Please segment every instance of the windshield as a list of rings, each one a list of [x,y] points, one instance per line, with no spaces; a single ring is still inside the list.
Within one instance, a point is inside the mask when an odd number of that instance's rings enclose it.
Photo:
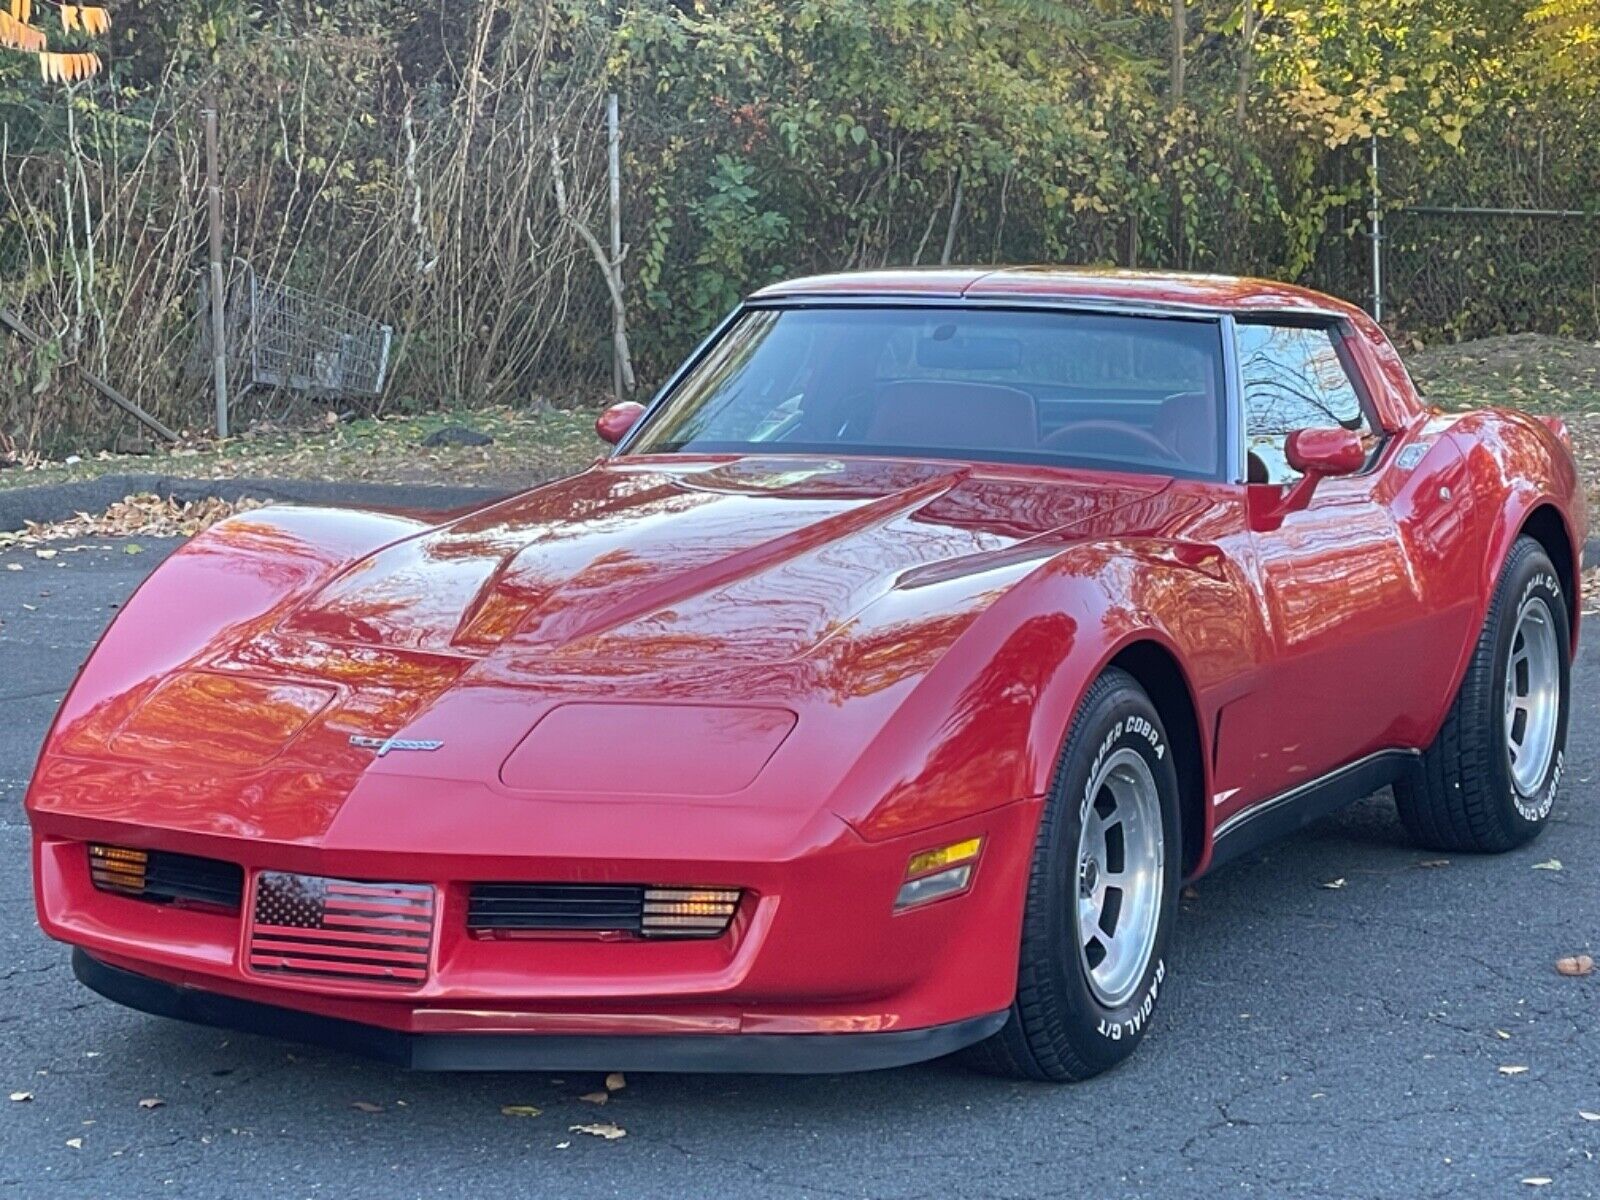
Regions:
[[[984,308],[840,307],[747,310],[729,327],[649,418],[626,450],[631,454],[684,452],[865,454],[1034,463],[1215,478],[1222,462],[1222,359],[1220,325],[1213,319]]]

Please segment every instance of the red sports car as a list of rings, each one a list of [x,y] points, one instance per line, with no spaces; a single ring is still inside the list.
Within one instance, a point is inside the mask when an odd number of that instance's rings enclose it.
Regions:
[[[966,1048],[991,1068],[1040,1079],[1082,1079],[1125,1059],[1146,1032],[1166,983],[1175,905],[1182,882],[1386,784],[1417,841],[1451,851],[1506,851],[1540,832],[1561,782],[1586,509],[1562,423],[1499,410],[1447,416],[1424,407],[1385,336],[1359,309],[1298,288],[1242,279],[1039,269],[848,274],[783,283],[753,295],[646,406],[619,404],[597,426],[614,450],[585,471],[439,523],[373,512],[273,507],[226,520],[173,554],[131,598],[85,666],[50,732],[28,794],[39,917],[91,989],[148,1012],[347,1046],[417,1068],[833,1071],[901,1064]]]

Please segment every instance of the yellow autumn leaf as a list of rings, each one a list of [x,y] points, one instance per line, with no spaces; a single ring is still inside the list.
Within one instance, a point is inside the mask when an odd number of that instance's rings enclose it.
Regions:
[[[78,6],[64,4],[59,7],[63,32],[71,32],[80,28]]]
[[[11,0],[11,15],[19,24],[27,25],[31,17],[31,0]]]
[[[97,53],[62,53],[48,52],[39,54],[41,78],[47,82],[51,81],[72,83],[91,77],[100,70],[101,62]]]
[[[90,6],[85,6],[80,9],[83,29],[88,33],[94,35],[103,35],[109,31],[111,24],[108,10],[104,7]]]

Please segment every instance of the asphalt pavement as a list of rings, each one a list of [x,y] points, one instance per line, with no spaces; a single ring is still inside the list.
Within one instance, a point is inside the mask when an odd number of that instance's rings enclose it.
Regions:
[[[43,938],[34,921],[22,796],[46,725],[78,666],[119,604],[173,543],[86,539],[94,548],[40,559],[24,548],[0,556],[0,1040],[0,1194],[30,1197],[744,1197],[1359,1197],[1594,1196],[1599,1187],[1600,1115],[1600,975],[1565,979],[1553,969],[1558,956],[1600,951],[1599,641],[1580,655],[1566,782],[1547,833],[1531,847],[1502,857],[1443,857],[1407,846],[1385,792],[1201,883],[1182,903],[1170,983],[1151,1034],[1131,1063],[1092,1083],[1061,1088],[991,1079],[947,1062],[863,1075],[806,1078],[632,1075],[602,1108],[580,1098],[603,1088],[600,1075],[413,1075],[343,1055],[165,1021],[117,1008],[75,984],[65,948]],[[627,1131],[608,1141],[570,1127],[605,1122]]]

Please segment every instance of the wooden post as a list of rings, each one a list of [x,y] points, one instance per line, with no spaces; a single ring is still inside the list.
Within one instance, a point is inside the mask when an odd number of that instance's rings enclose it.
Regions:
[[[228,396],[226,368],[224,273],[222,263],[222,221],[218,142],[217,109],[213,106],[203,110],[205,132],[209,245],[210,314],[217,437],[228,437]]]

